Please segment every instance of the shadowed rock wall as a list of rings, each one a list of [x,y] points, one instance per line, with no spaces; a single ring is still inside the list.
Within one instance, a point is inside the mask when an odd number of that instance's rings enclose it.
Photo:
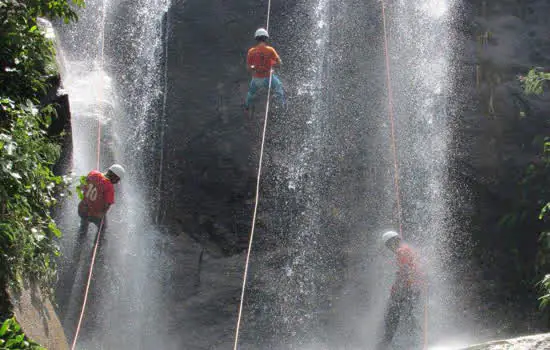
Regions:
[[[478,305],[480,322],[501,332],[512,334],[532,331],[543,326],[542,316],[537,307],[537,291],[534,284],[540,276],[535,269],[539,233],[542,227],[538,219],[537,204],[531,212],[525,213],[526,218],[519,227],[508,229],[502,220],[505,215],[518,212],[523,198],[520,183],[529,164],[537,160],[542,151],[541,136],[550,135],[549,111],[550,101],[547,97],[526,97],[517,78],[533,67],[550,67],[550,25],[547,18],[550,8],[548,1],[487,0],[483,1],[465,1],[457,14],[457,30],[466,46],[456,65],[457,84],[462,113],[454,122],[453,163],[452,175],[457,191],[455,214],[471,234],[464,246],[460,244],[461,237],[457,237],[457,256],[470,261],[473,267],[464,278],[480,288],[473,297],[473,304]]]
[[[69,346],[63,329],[61,323],[51,302],[48,298],[44,298],[39,290],[34,286],[30,285],[26,285],[20,293],[11,292],[10,299],[13,305],[13,312],[17,320],[28,337],[47,349],[69,350]]]
[[[537,222],[532,220],[528,237],[516,232],[504,232],[498,224],[501,217],[515,207],[517,185],[527,164],[540,152],[534,136],[550,131],[546,116],[549,107],[548,100],[524,97],[515,76],[533,66],[549,66],[548,1],[489,1],[464,1],[456,10],[457,49],[455,65],[456,93],[453,127],[451,180],[456,189],[454,213],[458,227],[451,229],[456,243],[454,262],[474,267],[461,277],[464,284],[478,287],[465,309],[479,311],[479,321],[487,331],[496,327],[498,332],[524,332],[540,326],[532,282],[535,276],[534,259],[537,247]],[[241,252],[246,244],[251,218],[257,143],[250,131],[257,120],[248,120],[240,108],[247,89],[248,77],[244,66],[246,51],[253,42],[250,37],[258,26],[264,25],[267,1],[174,0],[167,17],[168,39],[168,80],[161,216],[165,225],[175,232],[184,231],[202,244],[227,255]],[[353,247],[364,230],[392,224],[390,210],[384,200],[387,189],[385,169],[392,166],[388,158],[387,135],[376,131],[383,115],[383,70],[378,10],[372,10],[377,4],[350,1],[335,3],[331,19],[336,24],[331,29],[327,66],[333,64],[321,81],[331,83],[332,90],[323,92],[332,120],[324,125],[326,143],[318,151],[323,154],[316,158],[318,171],[302,176],[303,183],[315,180],[326,188],[319,194],[323,244],[331,244],[333,260],[319,263],[338,268],[325,270],[333,281],[315,290],[318,294],[308,307],[322,306],[317,327],[332,316],[322,313],[332,308],[332,302],[322,293],[338,295],[344,266],[337,263],[356,264],[354,255],[361,256],[361,247]],[[308,2],[274,1],[271,16],[272,42],[282,56],[284,64],[280,74],[291,97],[291,113],[271,119],[267,161],[281,165],[285,154],[296,155],[300,136],[307,136],[302,120],[310,114],[311,102],[301,96],[292,104],[306,55],[302,54],[309,38],[300,30],[311,25],[311,12],[306,11]],[[295,252],[282,250],[277,242],[292,242],[297,227],[286,219],[297,218],[307,203],[307,193],[288,191],[287,168],[266,171],[269,194],[262,203],[259,230],[260,249],[275,248],[265,263],[255,266],[256,277],[250,303],[263,298],[265,305],[278,305],[278,297],[269,284],[270,273],[279,273]],[[248,329],[270,329],[259,308],[253,310]],[[354,296],[361,304],[365,287],[359,281]],[[281,332],[281,337],[289,335],[294,324],[291,320]],[[249,335],[253,343],[255,337],[270,337],[260,332]],[[361,281],[363,276],[347,275],[346,279]],[[357,71],[369,73],[350,80]],[[236,297],[238,291],[234,283],[229,283]],[[360,117],[371,117],[369,124]],[[226,331],[230,328],[228,312]],[[358,266],[354,273],[362,273]]]

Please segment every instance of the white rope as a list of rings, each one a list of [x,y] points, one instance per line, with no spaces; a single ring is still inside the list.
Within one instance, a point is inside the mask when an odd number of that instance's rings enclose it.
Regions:
[[[270,16],[271,6],[271,0],[269,0],[268,3],[267,17],[266,24],[266,31],[270,32],[269,31]]]
[[[155,220],[157,224],[161,223],[163,216],[162,210],[163,210],[162,200],[163,188],[163,178],[164,158],[165,154],[164,150],[165,128],[167,111],[168,80],[168,52],[169,26],[169,18],[168,10],[166,10],[166,20],[164,30],[164,47],[165,45],[164,57],[165,61],[164,66],[164,81],[163,102],[160,124],[160,148],[159,171],[159,175],[157,187],[157,214]]]
[[[273,70],[270,70],[268,90],[267,93],[267,98],[261,144],[256,186],[255,199],[252,222],[247,253],[243,278],[240,301],[238,312],[238,316],[235,334],[234,346],[233,349],[237,350],[238,348],[240,327],[241,323],[244,299],[248,274],[248,271],[253,242],[259,199],[261,174],[267,127],[267,123],[269,111],[272,79]],[[269,20],[270,16],[271,0],[268,0],[268,6],[266,30],[269,30]]]

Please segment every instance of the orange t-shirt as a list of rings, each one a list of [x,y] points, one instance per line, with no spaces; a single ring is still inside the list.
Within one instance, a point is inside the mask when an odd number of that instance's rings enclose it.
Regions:
[[[85,207],[86,216],[101,218],[105,215],[105,204],[114,204],[114,187],[110,180],[105,177],[101,172],[94,170],[89,173],[86,179],[87,183],[83,190],[84,198],[79,206],[81,211]]]
[[[270,46],[264,45],[258,45],[249,49],[247,57],[247,66],[255,66],[255,71],[253,76],[259,78],[264,78],[269,77],[270,72],[273,65],[280,62],[280,58],[278,54],[274,48]]]
[[[416,254],[409,246],[405,244],[401,244],[396,252],[398,269],[397,274],[397,279],[396,284],[401,286],[421,288],[423,279],[421,272],[418,265],[418,259]],[[398,288],[395,285],[394,288]]]

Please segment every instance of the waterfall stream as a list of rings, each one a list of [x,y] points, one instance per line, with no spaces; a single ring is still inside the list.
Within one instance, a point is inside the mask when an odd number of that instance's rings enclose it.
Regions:
[[[79,347],[88,349],[111,348],[154,348],[160,344],[155,337],[162,332],[161,312],[163,283],[157,272],[164,263],[159,248],[162,238],[151,222],[156,203],[151,202],[156,184],[153,180],[158,170],[157,162],[159,150],[153,147],[160,131],[158,123],[162,113],[164,65],[163,18],[169,7],[169,0],[142,1],[90,0],[79,14],[80,19],[76,24],[60,27],[60,53],[64,62],[63,82],[70,96],[74,150],[72,164],[68,165],[77,177],[84,175],[99,165],[99,170],[104,171],[113,163],[121,163],[126,169],[127,175],[122,183],[115,186],[115,204],[107,216],[107,229],[101,241],[90,292],[89,300],[79,341]],[[61,243],[64,257],[60,263],[61,268],[58,298],[65,329],[72,338],[82,303],[85,279],[89,267],[91,250],[97,229],[92,224],[86,237],[79,237],[77,233],[79,221],[76,211],[77,200],[74,196],[67,202],[60,223],[65,234]]]
[[[272,17],[271,35],[281,41],[291,38],[280,74],[289,95],[289,111],[276,113],[268,125],[267,162],[260,206],[258,241],[254,249],[242,331],[242,348],[307,349],[364,349],[374,345],[381,332],[384,311],[393,277],[392,255],[380,246],[380,234],[386,229],[398,229],[394,187],[381,9],[379,0],[300,0],[291,6],[295,12],[287,18]],[[192,232],[174,239],[156,225],[165,219],[166,209],[183,187],[190,190],[193,184],[164,183],[165,137],[173,143],[190,135],[167,123],[190,115],[168,115],[170,80],[167,37],[181,33],[168,33],[171,0],[89,0],[76,25],[60,26],[60,57],[64,62],[63,82],[71,100],[74,153],[70,168],[78,177],[95,168],[98,154],[102,171],[114,162],[125,165],[128,176],[116,189],[116,203],[109,214],[108,228],[101,245],[79,346],[86,349],[165,349],[212,348],[231,343],[229,319],[233,319],[241,256],[207,256],[195,286],[190,270],[196,260],[189,237],[208,237],[204,232]],[[444,341],[449,332],[461,329],[463,320],[447,317],[460,302],[447,258],[452,252],[445,231],[450,225],[450,190],[447,181],[448,142],[450,137],[449,110],[453,96],[452,29],[454,0],[394,1],[387,8],[389,51],[394,94],[396,142],[404,236],[419,251],[429,275],[428,325],[430,345]],[[63,231],[60,279],[57,295],[65,330],[71,338],[78,318],[96,228],[92,225],[86,237],[78,237],[77,198],[67,200],[59,222]],[[227,127],[234,116],[227,105],[218,106],[220,120],[194,120],[190,128]],[[395,349],[412,350],[407,337],[397,336]],[[213,96],[189,103],[199,111]],[[201,213],[181,213],[185,216],[202,220]],[[219,132],[220,147],[230,148]],[[197,170],[206,180],[209,168]],[[210,320],[219,313],[225,323]],[[225,81],[211,88],[223,90]],[[203,70],[200,60],[191,61]]]

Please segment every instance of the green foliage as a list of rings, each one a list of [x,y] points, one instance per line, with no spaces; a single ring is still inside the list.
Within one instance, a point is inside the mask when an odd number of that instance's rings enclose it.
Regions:
[[[539,237],[539,249],[537,258],[539,269],[548,271],[550,268],[550,227],[547,225],[550,220],[550,202],[547,201],[550,197],[550,191],[547,186],[550,175],[550,137],[545,137],[543,143],[543,152],[538,162],[530,165],[527,170],[526,176],[522,182],[523,187],[527,188],[532,192],[534,192],[534,196],[530,197],[539,199],[533,204],[541,208],[537,218],[545,223],[545,228]],[[524,92],[528,95],[540,95],[544,93],[544,88],[547,81],[550,81],[550,73],[543,72],[536,68],[532,68],[527,75],[519,78],[524,88]],[[544,294],[539,298],[541,308],[547,307],[550,303],[550,274],[546,274],[538,284]]]
[[[39,282],[45,292],[49,292],[55,277],[54,257],[60,253],[54,239],[61,234],[50,214],[50,210],[56,202],[54,195],[64,184],[63,178],[54,176],[51,169],[59,157],[60,149],[58,143],[47,135],[46,130],[57,115],[53,106],[40,104],[56,74],[54,45],[38,27],[38,16],[69,21],[77,19],[75,8],[85,5],[82,0],[0,0],[0,285],[7,282],[16,288],[25,275]]]
[[[9,127],[0,129],[0,265],[4,269],[3,273],[10,281],[20,281],[24,273],[48,285],[55,279],[52,255],[58,255],[58,249],[53,241],[53,237],[59,237],[60,233],[50,215],[49,210],[56,202],[54,195],[56,186],[62,183],[62,178],[53,175],[51,167],[58,158],[60,147],[48,139],[42,125],[48,125],[49,116],[40,112],[30,101],[20,109],[10,99],[1,99],[0,106],[10,116],[11,122]]]
[[[540,268],[547,271],[550,267],[550,230],[545,230],[540,234],[539,238],[539,242],[538,263]],[[543,295],[539,299],[541,308],[544,308],[548,306],[550,302],[550,274],[546,274],[543,279],[543,280],[539,282],[539,287],[541,288]],[[547,203],[541,210],[538,218],[546,222],[550,220],[550,203]]]
[[[76,188],[78,197],[81,201],[82,200],[84,199],[83,186],[84,188],[87,184],[87,176],[81,176],[79,180],[79,184]]]
[[[534,94],[537,95],[543,94],[544,90],[545,83],[550,80],[550,73],[542,72],[535,68],[532,68],[526,76],[519,77],[522,83],[524,88],[525,93],[528,95]]]
[[[34,17],[61,18],[67,23],[71,21],[77,20],[77,14],[71,6],[70,2],[66,0],[26,0],[26,4],[30,11],[30,15]],[[73,4],[79,7],[84,7],[84,0],[72,0]]]
[[[23,2],[15,0],[0,0],[0,95],[20,100],[35,99],[37,95],[44,94],[47,88],[47,78],[51,75],[55,54],[53,44],[45,38],[38,26],[37,16],[52,18],[63,18],[66,22],[78,18],[67,0],[27,0]],[[83,6],[83,0],[72,0],[76,5]]]
[[[21,327],[18,323],[15,318],[9,318],[3,322],[0,328],[0,349],[18,349],[43,350],[47,350],[28,338],[21,329]]]
[[[547,307],[550,303],[550,274],[547,274],[539,283],[539,285],[543,291],[544,294],[539,298],[540,303],[540,307],[543,308]]]

